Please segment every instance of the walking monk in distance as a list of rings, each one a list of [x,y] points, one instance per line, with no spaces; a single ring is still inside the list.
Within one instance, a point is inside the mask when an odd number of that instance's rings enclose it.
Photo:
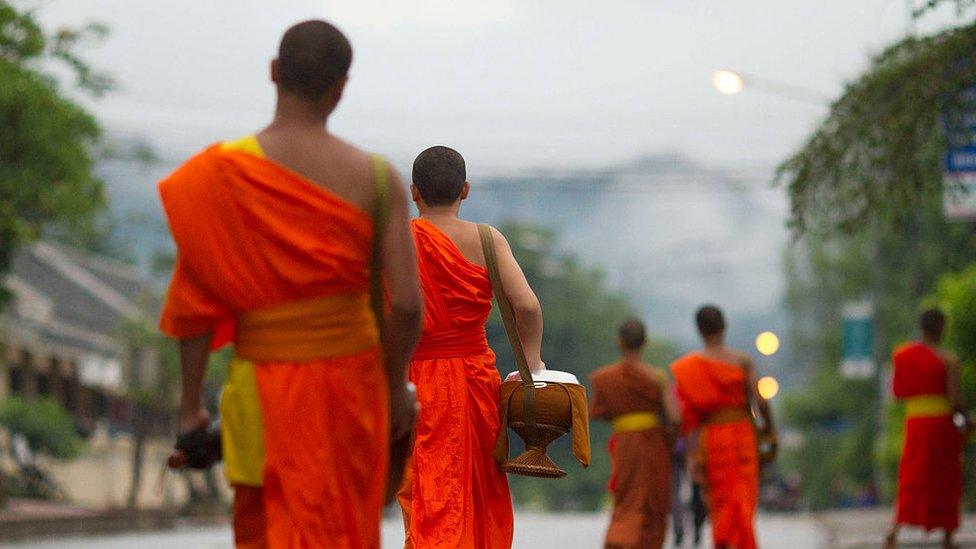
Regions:
[[[752,419],[752,404],[757,406],[766,425],[772,430],[772,418],[768,403],[758,394],[755,367],[747,353],[725,346],[726,324],[721,309],[712,305],[707,305],[697,310],[696,324],[704,345],[702,349],[679,358],[671,365],[683,420],[682,431],[690,434],[688,451],[689,467],[693,481],[702,486],[712,526],[713,544],[718,549],[755,549],[754,519],[759,496],[759,467],[757,439]]]
[[[416,404],[405,384],[406,365],[420,331],[422,310],[413,243],[409,233],[406,192],[396,174],[381,158],[369,155],[329,133],[325,124],[342,97],[352,56],[351,45],[339,30],[324,21],[305,21],[287,30],[270,73],[278,93],[273,122],[257,134],[206,148],[160,183],[160,191],[177,249],[176,265],[162,316],[162,331],[180,340],[182,383],[180,428],[185,434],[208,423],[201,403],[201,384],[210,349],[232,341],[236,350],[221,403],[222,431],[226,473],[234,488],[234,534],[238,548],[378,548],[390,443],[410,433]],[[382,339],[370,303],[370,275],[380,262],[389,296]]]
[[[513,533],[513,513],[507,478],[491,457],[500,428],[500,377],[495,365],[495,357],[486,340],[485,326],[492,307],[493,293],[476,224],[459,218],[460,205],[470,192],[464,160],[456,150],[437,145],[422,152],[414,161],[412,195],[421,216],[412,222],[425,308],[422,336],[410,363],[409,378],[416,386],[420,409],[411,466],[399,495],[405,526],[407,548],[467,548],[490,549],[511,547]],[[530,287],[505,238],[492,227],[503,290],[515,311],[519,335],[530,369],[542,370],[541,351],[543,320],[539,301]]]
[[[971,429],[971,422],[962,404],[959,383],[959,362],[955,356],[940,348],[945,326],[945,317],[939,309],[929,309],[920,316],[921,341],[909,343],[896,349],[893,355],[893,393],[906,403],[905,438],[899,469],[895,518],[884,545],[891,549],[895,547],[899,527],[906,524],[923,527],[928,531],[939,529],[944,530],[943,547],[953,548],[953,536],[959,525],[960,501],[962,493],[962,453],[964,438],[953,421],[953,416],[959,412]]]
[[[662,547],[665,541],[669,504],[671,449],[666,430],[677,426],[681,420],[666,374],[641,361],[646,340],[645,327],[639,320],[631,319],[621,325],[618,332],[619,362],[597,369],[590,377],[591,395],[590,400],[592,417],[612,422],[613,432],[610,445],[612,465],[611,488],[614,500],[612,516],[605,540],[605,549],[646,549]]]

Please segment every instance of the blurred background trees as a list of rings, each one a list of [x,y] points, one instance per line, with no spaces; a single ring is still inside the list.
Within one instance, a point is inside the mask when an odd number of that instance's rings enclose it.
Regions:
[[[64,69],[73,79],[73,88],[98,97],[112,87],[111,79],[90,67],[77,53],[80,48],[105,36],[107,29],[93,23],[76,29],[61,29],[52,35],[44,32],[31,10],[17,7],[11,2],[0,1],[0,99],[0,274],[7,272],[14,252],[25,243],[45,232],[88,248],[96,247],[100,240],[99,215],[105,204],[101,182],[93,172],[101,133],[97,121],[71,98],[52,69]]]
[[[973,358],[959,329],[974,312],[965,273],[972,279],[972,265],[976,259],[976,225],[946,220],[943,210],[943,162],[946,152],[945,117],[964,90],[976,83],[976,26],[968,15],[975,3],[968,0],[931,0],[917,11],[919,17],[938,4],[954,1],[963,24],[928,37],[907,37],[875,57],[867,71],[847,87],[805,145],[779,168],[778,180],[788,191],[795,242],[786,255],[788,287],[786,301],[791,315],[794,354],[810,366],[809,383],[786,396],[783,407],[788,421],[802,433],[805,443],[785,460],[802,475],[805,497],[814,508],[873,499],[874,491],[890,496],[899,450],[902,414],[895,404],[879,417],[878,393],[887,398],[888,385],[842,378],[839,369],[841,358],[841,309],[846,302],[869,298],[874,304],[875,355],[887,358],[894,346],[917,336],[916,319],[924,305],[939,301],[950,315],[949,348]],[[964,377],[972,384],[975,361],[966,361]],[[972,469],[976,446],[967,446],[967,462]],[[969,507],[976,506],[976,492],[968,490]],[[886,430],[883,437],[872,436],[881,424]],[[882,380],[887,381],[891,370],[883,368]]]
[[[609,287],[600,271],[583,265],[577,257],[559,251],[558,240],[552,232],[528,224],[506,223],[498,227],[510,242],[514,253],[544,307],[545,327],[542,356],[548,368],[571,372],[585,385],[592,371],[615,360],[617,356],[616,338],[619,324],[634,313],[625,296]],[[572,456],[570,435],[565,436],[550,446],[549,454],[568,473],[567,477],[556,480],[510,476],[511,487],[517,503],[542,510],[597,510],[605,500],[610,464],[605,449],[611,431],[605,422],[593,422],[591,429],[592,458],[590,467],[584,470]],[[516,369],[502,321],[495,310],[487,329],[489,342],[497,357],[497,364],[502,377]],[[650,333],[645,359],[664,368],[677,355],[677,347]],[[517,455],[519,440],[513,436],[512,455]]]

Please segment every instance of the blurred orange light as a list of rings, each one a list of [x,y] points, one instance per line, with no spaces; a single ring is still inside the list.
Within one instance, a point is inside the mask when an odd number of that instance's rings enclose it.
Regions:
[[[776,353],[780,347],[780,342],[778,336],[774,333],[770,331],[759,333],[755,341],[756,349],[762,354],[766,356],[770,356]]]
[[[777,380],[770,376],[765,376],[758,380],[757,386],[759,394],[765,399],[772,399],[779,393],[779,384]]]

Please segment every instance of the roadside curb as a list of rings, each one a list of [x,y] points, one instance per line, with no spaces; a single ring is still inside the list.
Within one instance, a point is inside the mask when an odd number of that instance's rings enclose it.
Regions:
[[[0,542],[6,542],[68,536],[93,536],[118,533],[173,529],[176,525],[178,516],[176,510],[160,509],[156,510],[121,510],[99,511],[81,516],[41,517],[19,516],[0,519]]]

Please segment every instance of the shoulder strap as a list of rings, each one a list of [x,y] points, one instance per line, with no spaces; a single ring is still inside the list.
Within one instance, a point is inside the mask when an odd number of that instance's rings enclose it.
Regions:
[[[385,313],[384,308],[384,294],[382,278],[383,265],[382,260],[382,243],[388,223],[390,209],[387,164],[383,156],[371,154],[372,181],[374,189],[373,224],[374,232],[370,266],[370,296],[371,306],[381,335],[384,328]]]
[[[489,226],[485,224],[479,224],[478,229],[487,268],[491,282],[495,299],[498,305],[518,370],[521,376],[524,389],[523,398],[526,432],[526,444],[535,444],[538,439],[538,434],[536,421],[535,388],[520,339],[517,332],[515,317],[510,303],[504,291],[499,271],[495,249],[493,235]]]

